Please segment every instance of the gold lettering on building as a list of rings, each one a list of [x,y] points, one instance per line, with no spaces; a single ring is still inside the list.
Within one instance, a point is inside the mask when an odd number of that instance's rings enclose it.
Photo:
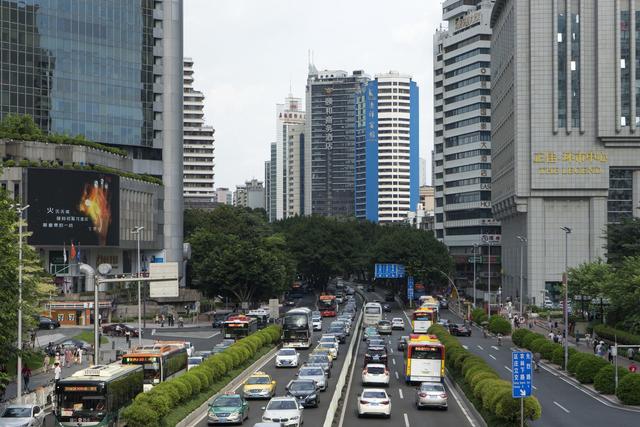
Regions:
[[[608,163],[608,157],[606,152],[597,152],[593,151],[583,152],[562,152],[545,151],[533,153],[533,160],[534,166],[541,166],[536,168],[537,174],[546,175],[595,175],[604,173],[605,169],[601,166]]]

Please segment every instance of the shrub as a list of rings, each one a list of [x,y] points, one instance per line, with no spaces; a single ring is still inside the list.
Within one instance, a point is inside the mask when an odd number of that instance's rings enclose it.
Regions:
[[[204,365],[209,367],[213,372],[216,380],[223,376],[227,372],[226,367],[223,361],[218,357],[211,357],[205,361]]]
[[[581,383],[585,384],[589,384],[593,383],[595,375],[598,373],[601,368],[609,364],[609,363],[602,358],[588,353],[588,357],[578,363],[576,367],[576,377]]]
[[[485,312],[483,308],[477,308],[473,310],[472,309],[471,316],[472,320],[479,325],[482,321],[486,320],[486,316]]]
[[[522,347],[529,349],[530,344],[536,339],[539,338],[546,338],[542,335],[537,333],[532,333],[525,336],[522,341]]]
[[[562,346],[559,344],[548,341],[541,346],[540,347],[539,352],[542,358],[546,360],[552,360],[553,354],[553,353],[557,348],[561,348],[562,350]]]
[[[542,409],[540,404],[537,398],[531,396],[524,399],[524,419],[536,420],[541,417]]]
[[[191,397],[194,393],[192,384],[183,376],[177,378],[173,381],[171,381],[171,384],[177,383],[179,389],[183,389],[186,391],[183,395],[183,400],[186,400]]]
[[[473,391],[478,384],[482,381],[486,379],[499,379],[498,375],[494,371],[490,369],[483,369],[485,370],[480,370],[473,373],[469,378],[467,382]]]
[[[478,366],[485,368],[488,366],[484,360],[479,356],[471,355],[462,362],[461,367],[462,374],[466,376],[467,372],[472,369]]]
[[[169,412],[172,406],[172,402],[170,397],[164,392],[154,392],[150,391],[150,392],[139,394],[135,399],[135,403],[145,404],[147,405],[156,412],[159,418],[166,416]]]
[[[213,357],[217,357],[223,364],[224,362],[225,370],[225,374],[232,369],[233,369],[233,359],[230,354],[228,354],[227,350],[226,350],[221,353],[220,353]]]
[[[615,376],[614,365],[608,364],[600,369],[594,377],[594,388],[599,392],[603,394],[615,394]],[[625,376],[630,373],[623,367],[618,367],[618,375],[619,381]]]
[[[542,346],[546,344],[551,342],[545,338],[536,338],[529,344],[528,349],[535,353],[536,352],[540,352]]]
[[[520,400],[512,397],[510,390],[509,389],[509,394],[501,391],[500,396],[496,403],[495,408],[495,412],[497,416],[506,420],[513,421],[520,419]]]
[[[501,334],[506,336],[511,334],[511,324],[509,320],[502,316],[498,315],[491,316],[489,323],[489,331],[496,334]]]
[[[174,386],[175,385],[167,382],[165,382],[153,387],[152,391],[159,393],[164,393],[170,398],[171,402],[177,402],[181,400],[181,396],[179,388]]]
[[[512,336],[512,340],[515,345],[521,347],[523,346],[522,341],[527,335],[532,334],[532,332],[527,329],[521,328],[514,331],[513,332],[511,336]]]
[[[234,368],[240,365],[241,363],[241,355],[237,352],[235,348],[230,348],[229,348],[225,350],[224,351],[225,354],[231,357],[232,363],[232,368]]]
[[[512,391],[511,384],[503,380],[488,389],[488,396],[483,396],[483,405],[487,409],[491,411],[492,413],[496,413],[497,404],[501,400],[506,396],[511,398]]]
[[[628,332],[624,330],[618,329],[603,324],[599,324],[594,326],[594,332],[600,337],[608,340],[612,342],[616,340],[618,344],[636,345],[640,345],[640,335],[636,335]]]
[[[191,374],[199,380],[200,384],[200,391],[204,390],[208,388],[210,384],[210,379],[204,371],[198,366],[190,371],[188,372]]]
[[[197,394],[203,389],[203,385],[201,381],[198,377],[197,375],[190,371],[185,374],[181,377],[188,381],[192,388],[192,395],[196,395]]]
[[[130,427],[155,427],[159,425],[159,414],[147,404],[135,402],[123,410],[123,418],[127,420],[127,425]]]
[[[640,405],[640,374],[629,374],[619,381],[618,387],[616,395],[620,400],[623,403],[627,405]]]
[[[496,392],[498,388],[503,386],[504,381],[500,379],[487,379],[489,380],[484,380],[479,383],[474,391],[476,395],[482,402],[482,404],[485,409],[489,409],[489,400],[490,396]]]
[[[578,364],[583,360],[585,360],[588,356],[592,356],[592,355],[585,353],[578,352],[570,356],[567,365],[567,370],[570,374],[575,375]]]
[[[453,366],[455,370],[462,372],[465,360],[473,356],[473,354],[467,351],[463,351],[456,354],[451,360]]]
[[[555,364],[561,366],[563,366],[564,362],[564,349],[562,345],[558,344],[556,345],[558,346],[554,349],[551,361]],[[570,347],[568,350],[568,356],[570,357],[578,351]]]

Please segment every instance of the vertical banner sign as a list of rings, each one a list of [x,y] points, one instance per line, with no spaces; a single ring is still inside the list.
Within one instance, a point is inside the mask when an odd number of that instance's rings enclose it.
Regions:
[[[522,398],[531,396],[532,384],[532,356],[530,352],[526,351],[512,351],[512,398]]]
[[[414,280],[413,276],[409,276],[407,280],[407,297],[409,301],[412,301],[414,298]]]

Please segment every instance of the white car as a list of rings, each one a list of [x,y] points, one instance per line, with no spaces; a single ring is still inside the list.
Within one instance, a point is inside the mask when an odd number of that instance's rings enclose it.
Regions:
[[[367,365],[362,372],[362,381],[363,385],[370,384],[383,385],[388,386],[390,377],[388,370],[384,364],[376,364],[372,363]]]
[[[328,350],[334,360],[338,357],[338,349],[335,344],[336,343],[326,342],[321,342],[317,345],[317,347],[315,348]]]
[[[336,348],[340,347],[339,346],[339,338],[332,334],[323,334],[319,340],[319,343],[322,343],[327,342],[336,344]]]
[[[280,422],[284,426],[294,426],[298,427],[302,425],[302,407],[298,402],[295,397],[274,397],[269,402],[266,407],[263,407],[264,412],[262,416],[262,422]]]
[[[391,402],[387,393],[384,389],[374,388],[365,388],[358,397],[358,417],[361,417],[365,415],[381,415],[390,418],[391,414]]]
[[[275,360],[276,367],[298,367],[299,363],[299,353],[295,349],[289,348],[282,348],[277,352]]]
[[[16,404],[14,405],[10,405],[6,407],[0,416],[0,426],[12,427],[25,426],[44,426],[45,413],[39,406],[31,404]]]
[[[314,317],[313,319],[312,317],[312,322],[313,330],[316,331],[321,331],[322,329],[322,318],[320,317]]]
[[[394,330],[398,329],[400,330],[404,330],[405,326],[404,321],[403,319],[398,317],[399,318],[393,318],[392,321],[392,329]]]

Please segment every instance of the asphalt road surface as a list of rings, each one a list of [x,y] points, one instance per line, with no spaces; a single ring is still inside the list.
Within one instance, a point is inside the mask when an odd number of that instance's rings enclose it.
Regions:
[[[640,425],[640,411],[629,411],[609,406],[609,402],[599,397],[595,398],[586,393],[552,371],[541,368],[540,372],[534,372],[533,383],[533,394],[540,401],[542,408],[542,415],[540,419],[534,422],[529,422],[529,425],[546,427],[567,426],[583,427],[588,426],[604,426],[609,425],[619,427],[636,426]],[[472,352],[482,357],[507,381],[511,381],[511,353],[512,342],[504,339],[502,346],[498,346],[495,338],[484,338],[480,329],[473,327],[471,337],[458,337],[459,341]],[[440,316],[454,322],[461,322],[460,318],[447,310],[443,310]]]
[[[322,427],[326,414],[334,392],[336,383],[344,363],[344,359],[350,343],[357,331],[352,330],[350,335],[344,344],[340,345],[338,358],[334,360],[329,381],[327,390],[320,393],[320,403],[318,408],[305,408],[303,412],[304,427]],[[268,361],[260,370],[267,373],[273,377],[277,382],[276,396],[282,396],[287,394],[285,388],[289,381],[295,378],[298,368],[275,368],[275,356]],[[249,400],[250,409],[249,413],[249,417],[243,424],[251,427],[256,423],[261,422],[263,411],[261,408],[266,406],[268,399],[263,400]],[[300,357],[300,363],[304,363],[307,359],[307,355],[313,350],[322,332],[316,331],[313,335],[313,342],[311,348],[307,350],[299,349]],[[315,309],[315,302],[312,297],[307,296],[303,299],[298,301],[297,306],[304,306]],[[335,318],[323,318],[323,329],[326,330],[331,322]],[[195,425],[199,427],[208,425],[206,419]],[[358,308],[361,308],[361,304],[358,304]]]
[[[472,425],[460,405],[459,399],[463,398],[450,387],[447,387],[449,410],[433,409],[417,409],[415,405],[416,387],[405,384],[403,372],[404,368],[403,352],[397,350],[398,339],[403,335],[409,335],[411,331],[410,324],[403,312],[392,303],[393,310],[389,313],[384,313],[384,318],[390,320],[394,317],[402,317],[405,322],[405,331],[396,330],[387,338],[390,352],[388,366],[391,375],[390,382],[387,392],[391,397],[391,419],[377,418],[357,418],[357,396],[363,389],[361,382],[361,373],[364,366],[364,356],[366,349],[366,342],[360,341],[349,391],[342,426],[355,427],[402,426],[407,427],[430,426],[446,427],[451,426],[459,427]],[[369,293],[370,299],[383,299],[375,293]]]

